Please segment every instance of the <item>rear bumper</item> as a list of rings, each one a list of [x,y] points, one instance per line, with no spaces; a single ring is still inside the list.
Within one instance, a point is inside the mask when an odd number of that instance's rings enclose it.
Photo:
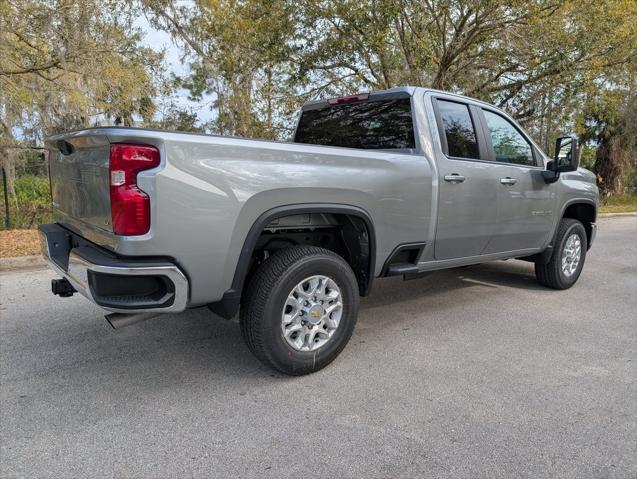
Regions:
[[[75,290],[99,306],[109,311],[123,313],[156,312],[182,312],[188,304],[189,284],[187,278],[177,266],[169,261],[158,259],[123,259],[87,241],[83,238],[57,224],[46,224],[39,227],[42,254],[52,269],[69,281]]]

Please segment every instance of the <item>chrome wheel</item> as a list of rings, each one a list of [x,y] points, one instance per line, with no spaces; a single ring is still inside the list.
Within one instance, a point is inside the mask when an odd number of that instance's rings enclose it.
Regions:
[[[296,285],[287,297],[282,314],[281,328],[283,337],[292,348],[299,351],[314,351],[322,347],[329,341],[339,326],[343,310],[341,291],[335,282],[327,276],[316,275],[307,278]]]
[[[562,253],[561,267],[563,272],[566,277],[572,276],[576,271],[581,259],[581,241],[578,234],[571,234],[566,241]]]

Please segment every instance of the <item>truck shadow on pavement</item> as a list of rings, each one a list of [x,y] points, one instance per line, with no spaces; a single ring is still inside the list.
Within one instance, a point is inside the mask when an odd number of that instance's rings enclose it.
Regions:
[[[247,378],[269,388],[270,377],[285,378],[260,363],[249,351],[242,340],[236,318],[230,321],[215,317],[206,307],[163,316],[116,331],[111,330],[101,318],[98,309],[88,305],[83,298],[71,298],[72,303],[59,303],[46,321],[17,338],[16,351],[37,350],[48,343],[46,355],[33,353],[31,361],[15,364],[17,374],[55,375],[64,374],[66,384],[110,383],[114,381],[122,386],[121,391],[151,392],[176,387],[197,387],[201,384],[212,384],[241,389]],[[436,319],[446,318],[450,321],[470,321],[470,314],[459,318],[456,312],[459,304],[470,308],[475,295],[493,295],[494,302],[529,289],[543,295],[552,293],[535,283],[532,264],[512,261],[486,264],[434,273],[424,278],[403,282],[400,277],[375,281],[371,297],[363,298],[356,331],[343,356],[356,355],[361,343],[387,340],[400,328],[412,327],[436,328]]]
[[[422,278],[405,281],[400,277],[375,279],[371,295],[363,300],[364,307],[371,307],[402,302],[433,295],[445,294],[452,290],[460,290],[477,286],[482,286],[495,289],[508,288],[548,292],[552,291],[536,282],[532,263],[521,261],[510,260],[486,263],[465,267],[435,271]]]
[[[463,301],[470,305],[472,294],[508,295],[507,288],[530,290],[549,295],[550,291],[535,282],[532,264],[514,261],[485,264],[433,273],[426,277],[405,282],[400,278],[390,278],[376,281],[371,296],[362,300],[358,323],[350,348],[369,339],[367,335],[394,334],[388,329],[400,327],[401,322],[412,321],[418,310],[418,316],[424,313],[427,317],[436,318]],[[173,364],[187,363],[183,370],[193,375],[198,371],[207,376],[241,376],[264,377],[273,376],[285,378],[259,363],[243,344],[236,319],[229,321],[219,318],[205,308],[200,308],[176,315],[149,321],[113,333],[121,352],[127,349],[126,343],[138,353],[140,349],[150,356],[149,361],[169,361]],[[374,314],[376,309],[382,310],[382,314]]]

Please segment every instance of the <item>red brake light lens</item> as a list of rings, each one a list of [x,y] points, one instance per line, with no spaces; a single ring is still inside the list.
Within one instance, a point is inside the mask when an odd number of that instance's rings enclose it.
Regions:
[[[328,99],[328,105],[338,105],[358,102],[360,101],[364,101],[369,99],[370,93],[366,92],[367,93],[362,93],[354,95],[345,96],[334,98]]]
[[[160,158],[159,151],[155,147],[143,145],[113,144],[110,151],[110,190],[112,225],[113,232],[118,235],[139,235],[147,233],[150,228],[150,197],[137,186],[137,172],[153,168],[160,164]]]

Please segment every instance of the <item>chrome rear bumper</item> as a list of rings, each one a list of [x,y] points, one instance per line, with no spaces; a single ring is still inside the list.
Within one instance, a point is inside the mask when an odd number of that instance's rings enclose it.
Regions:
[[[175,264],[162,260],[132,260],[119,258],[84,240],[68,230],[56,224],[39,226],[42,254],[52,269],[69,281],[75,290],[99,306],[109,311],[122,313],[165,312],[179,312],[187,308],[189,286],[187,278]]]

